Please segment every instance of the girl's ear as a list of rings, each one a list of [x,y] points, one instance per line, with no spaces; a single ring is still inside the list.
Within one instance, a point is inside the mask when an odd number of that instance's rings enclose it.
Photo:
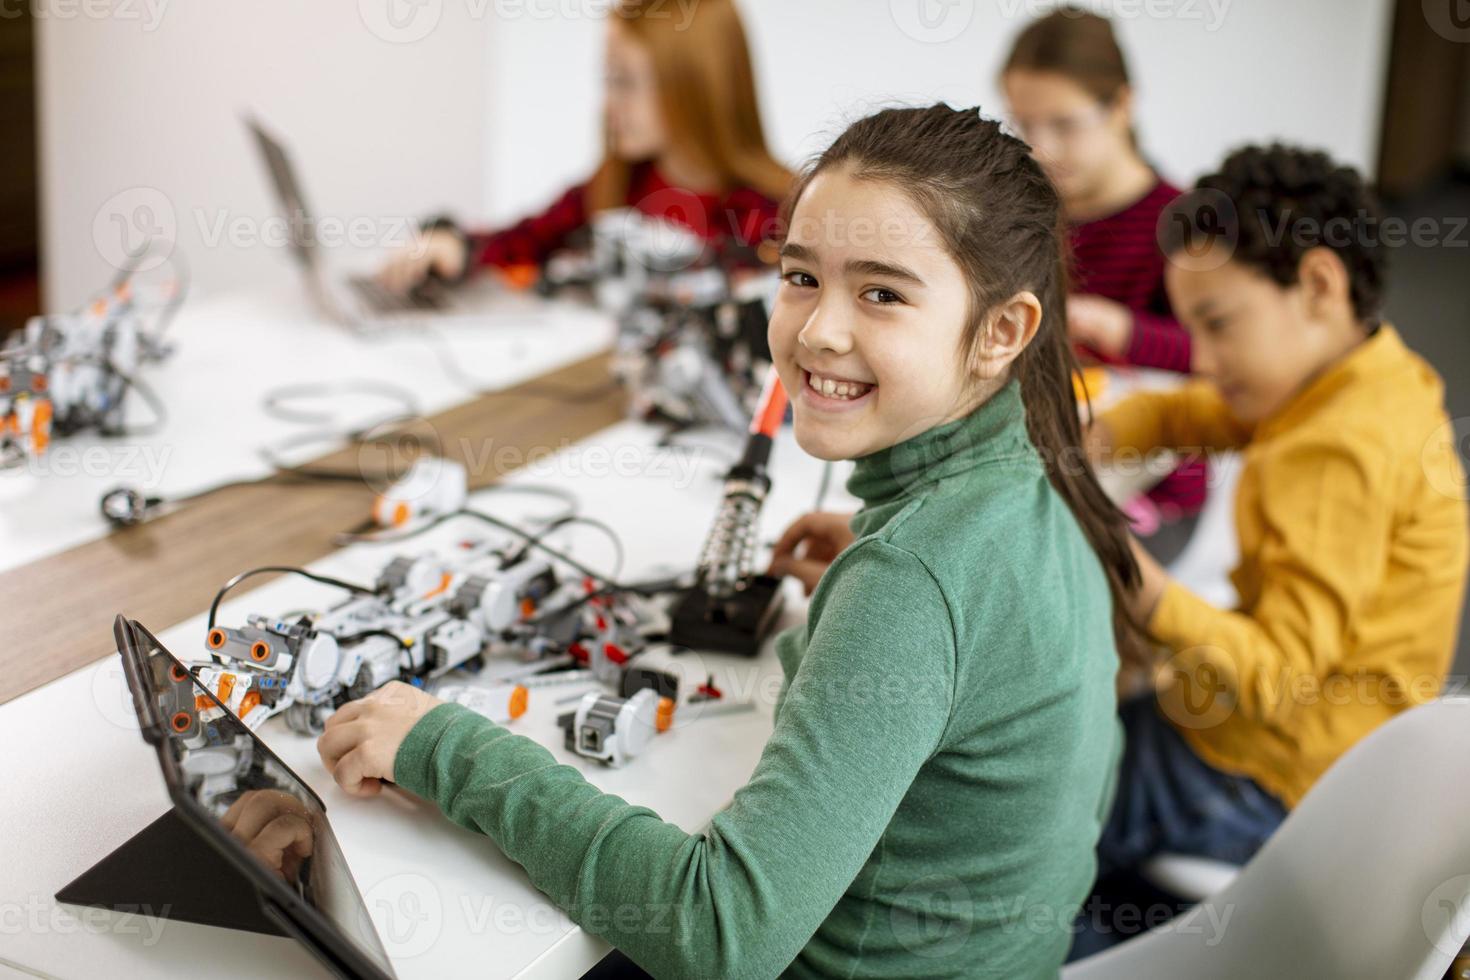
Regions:
[[[1033,339],[1039,327],[1043,313],[1042,306],[1035,294],[1029,291],[1022,291],[994,307],[988,315],[971,360],[970,370],[978,379],[995,380],[1003,376],[1009,366]]]

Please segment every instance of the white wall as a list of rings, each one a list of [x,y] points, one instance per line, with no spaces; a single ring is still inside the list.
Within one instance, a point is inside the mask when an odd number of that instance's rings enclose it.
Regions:
[[[129,0],[108,17],[75,14],[116,0],[52,1],[38,22],[44,286],[48,309],[73,307],[106,281],[120,249],[124,221],[134,242],[148,213],[170,215],[201,294],[289,273],[284,249],[259,242],[276,210],[238,114],[251,107],[287,139],[314,210],[380,245],[401,234],[403,223],[440,208],[494,224],[531,212],[592,170],[598,155],[604,0]],[[1318,145],[1366,169],[1375,161],[1391,0],[1091,0],[1114,16],[1134,66],[1145,146],[1169,177],[1187,182],[1242,142],[1277,137]],[[1011,38],[1042,5],[1028,0],[740,0],[750,37],[768,135],[777,154],[792,164],[817,151],[857,114],[895,100],[980,104],[1001,111],[994,78]],[[365,261],[356,249],[341,249],[338,264]],[[666,0],[675,14],[697,0]]]
[[[1187,182],[1208,169],[1236,145],[1276,137],[1319,146],[1367,170],[1375,166],[1391,7],[1390,0],[1089,0],[1083,4],[1113,16],[1132,64],[1146,150],[1169,177]],[[793,164],[820,150],[848,120],[893,100],[983,105],[998,115],[1003,111],[994,79],[1014,34],[1047,3],[1024,0],[739,0],[750,39],[768,138],[777,154]],[[522,0],[526,7],[550,16],[523,16],[490,35],[495,157],[485,177],[488,214],[504,220],[538,207],[573,179],[586,175],[596,158],[601,22],[590,13],[600,0]]]
[[[37,40],[45,304],[49,310],[71,309],[108,281],[123,241],[122,219],[134,243],[151,213],[154,227],[172,226],[192,268],[196,295],[292,273],[284,248],[263,243],[276,213],[257,153],[238,117],[251,108],[284,137],[295,158],[311,208],[343,231],[342,240],[373,245],[400,235],[403,220],[440,208],[477,212],[484,191],[485,36],[489,23],[455,2],[435,6],[438,22],[420,39],[412,22],[385,19],[385,0],[139,0],[115,6],[109,16],[90,16],[60,2],[38,6]],[[359,255],[345,247],[331,257],[346,265]]]

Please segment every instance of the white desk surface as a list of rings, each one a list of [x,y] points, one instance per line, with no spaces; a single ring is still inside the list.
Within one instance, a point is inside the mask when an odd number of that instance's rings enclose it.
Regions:
[[[108,526],[99,513],[100,496],[121,484],[169,497],[189,493],[232,479],[265,477],[270,471],[258,451],[324,427],[283,420],[265,412],[261,399],[272,388],[338,379],[382,382],[407,391],[417,400],[417,414],[429,415],[477,396],[447,373],[434,344],[446,345],[465,372],[488,388],[505,388],[609,348],[615,331],[610,317],[589,308],[508,294],[491,308],[484,324],[448,323],[429,336],[407,325],[377,339],[363,340],[322,319],[310,305],[297,279],[250,291],[184,302],[167,334],[175,349],[167,360],[141,368],[139,376],[167,405],[166,425],[156,434],[104,439],[90,433],[54,439],[48,452],[19,468],[0,471],[0,570],[13,568],[105,535]],[[342,421],[325,427],[339,432],[398,411],[397,403],[378,397],[352,396],[290,402],[293,409],[339,412]],[[286,455],[298,463],[335,449],[340,444],[313,441]],[[128,425],[150,423],[150,408],[134,396],[129,401]]]
[[[291,940],[56,904],[52,894],[162,813],[169,805],[152,751],[140,738],[117,658],[104,659],[0,706],[0,976],[108,977],[321,975],[311,956]],[[569,922],[488,839],[453,826],[433,807],[400,792],[360,801],[338,791],[316,757],[314,740],[294,734],[276,718],[260,734],[326,801],[336,833],[399,977],[575,977],[596,963],[608,947]],[[180,317],[179,354],[149,377],[176,411],[161,444],[174,448],[154,485],[172,493],[230,476],[264,472],[248,458],[259,443],[300,431],[259,411],[259,392],[273,383],[316,380],[323,376],[380,378],[416,388],[425,414],[469,397],[445,377],[431,349],[415,339],[362,342],[309,322],[290,293],[217,300]],[[685,655],[672,663],[696,681],[712,671],[729,696],[758,703],[753,713],[699,719],[691,707],[637,759],[621,770],[606,769],[566,753],[554,722],[561,690],[534,692],[529,712],[510,727],[537,740],[596,784],[694,833],[748,779],[769,734],[779,671],[769,648],[759,658]],[[716,508],[727,458],[712,448],[656,449],[654,428],[629,421],[600,432],[511,480],[559,484],[579,494],[583,513],[609,522],[625,538],[628,580],[690,567]],[[0,483],[5,519],[0,525],[1,564],[17,564],[99,535],[96,496],[119,481],[114,474],[26,474],[45,485],[40,493]],[[594,352],[610,340],[605,321],[559,308],[527,326],[498,325],[493,338],[453,337],[478,375],[506,385]],[[773,491],[762,516],[763,542],[813,504],[822,466],[800,451],[787,430],[773,452]],[[476,521],[452,522],[407,543],[354,545],[313,564],[313,569],[353,580],[368,581],[389,557],[494,533]],[[281,579],[221,606],[220,622],[237,623],[249,612],[277,613],[336,600],[335,590],[298,579]],[[182,624],[145,623],[185,660],[202,656],[203,613]],[[556,504],[526,496],[481,494],[473,505],[507,519],[545,512]],[[586,564],[606,568],[612,551],[595,530],[580,528],[557,535]],[[1223,578],[1213,544],[1196,539],[1200,581]],[[1227,494],[1217,491],[1213,539],[1230,538]],[[826,507],[853,508],[842,488],[848,465],[835,469]],[[800,621],[806,604],[790,581],[784,626]],[[253,340],[215,343],[213,337],[247,331]],[[221,379],[252,379],[236,388]]]
[[[314,971],[308,956],[291,940],[58,905],[51,895],[169,807],[152,751],[139,736],[117,658],[107,658],[0,707],[0,787],[0,962],[60,977],[151,977],[197,973],[201,963],[225,964],[231,977],[270,977]],[[261,731],[274,750],[322,795],[349,863],[400,977],[576,977],[606,953],[607,947],[572,925],[488,839],[453,826],[431,806],[397,793],[364,802],[339,792],[315,755],[314,740],[294,734],[275,718]],[[554,700],[579,688],[532,693],[531,710],[510,727],[541,742],[603,789],[644,805],[689,831],[698,831],[748,777],[769,733],[779,670],[769,650],[758,659],[684,654],[671,663],[696,683],[711,672],[729,697],[757,701],[757,712],[701,719],[693,705],[678,714],[674,730],[656,738],[646,753],[621,770],[606,769],[565,752],[553,716],[569,707]],[[721,492],[725,458],[708,449],[656,450],[654,428],[622,422],[560,453],[551,463],[514,479],[562,484],[581,496],[583,512],[607,521],[623,535],[628,551],[628,579],[692,566]],[[787,431],[774,449],[772,493],[761,520],[767,541],[813,503],[821,464],[800,452]],[[391,554],[426,550],[494,532],[470,519],[445,525],[409,543],[355,545],[311,567],[352,580],[369,580]],[[285,578],[222,605],[220,622],[237,623],[250,611],[279,613],[338,598],[333,589]],[[512,519],[559,508],[557,503],[519,495],[481,494],[473,503],[482,510]],[[148,623],[170,649],[184,658],[201,658],[203,615],[172,627]],[[568,530],[556,536],[589,565],[607,568],[612,551],[595,529]],[[789,582],[787,623],[800,622],[805,604]],[[828,500],[833,507],[851,507],[837,474]],[[606,472],[611,460],[622,460],[617,475]]]

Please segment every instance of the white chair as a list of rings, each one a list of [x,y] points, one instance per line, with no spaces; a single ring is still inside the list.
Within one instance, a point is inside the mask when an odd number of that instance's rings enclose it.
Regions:
[[[1339,978],[1440,980],[1470,934],[1470,700],[1441,700],[1401,713],[1359,743],[1330,768],[1255,857],[1223,891],[1161,927],[1063,969],[1062,980],[1109,980],[1186,977],[1196,980],[1248,978]]]
[[[1162,853],[1143,864],[1139,872],[1144,879],[1168,893],[1187,902],[1199,902],[1224,890],[1240,874],[1240,866],[1223,861],[1186,854]]]

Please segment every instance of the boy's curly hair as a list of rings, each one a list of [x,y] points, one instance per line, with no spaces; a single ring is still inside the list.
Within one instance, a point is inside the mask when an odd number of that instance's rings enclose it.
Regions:
[[[1205,205],[1226,198],[1233,211],[1222,232],[1234,238],[1232,260],[1261,271],[1283,287],[1296,283],[1302,255],[1321,245],[1335,251],[1346,267],[1355,316],[1367,326],[1378,324],[1384,298],[1388,261],[1387,248],[1380,239],[1382,221],[1378,200],[1356,169],[1336,163],[1325,153],[1276,143],[1265,147],[1249,145],[1230,154],[1218,171],[1201,178],[1193,191],[1174,201],[1160,221],[1160,243],[1168,256],[1222,233],[1218,209]]]

